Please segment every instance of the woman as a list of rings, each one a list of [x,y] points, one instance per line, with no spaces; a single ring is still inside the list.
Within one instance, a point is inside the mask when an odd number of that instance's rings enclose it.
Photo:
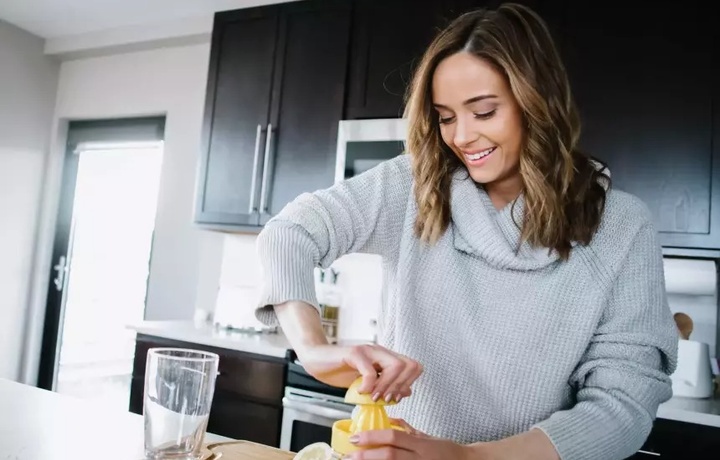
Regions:
[[[408,432],[365,432],[355,441],[361,446],[381,446],[353,454],[356,459],[620,459],[632,455],[648,436],[658,405],[671,397],[670,375],[676,364],[677,333],[665,298],[662,256],[648,209],[635,197],[610,188],[610,180],[599,165],[577,149],[579,122],[564,68],[544,23],[535,13],[518,5],[504,5],[494,11],[482,10],[462,15],[436,38],[425,54],[411,86],[406,112],[409,123],[408,154],[384,163],[366,173],[325,190],[299,197],[270,222],[257,240],[266,282],[257,316],[266,323],[279,322],[309,373],[331,385],[346,386],[360,374],[364,377],[363,390],[379,398],[403,400],[391,414],[408,422]],[[327,345],[319,322],[312,270],[351,252],[376,253],[383,257],[387,300],[380,317],[382,346],[337,347]]]

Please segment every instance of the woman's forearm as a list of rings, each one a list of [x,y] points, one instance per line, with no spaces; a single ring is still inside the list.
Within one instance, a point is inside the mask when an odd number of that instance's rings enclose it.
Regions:
[[[560,460],[558,453],[550,440],[544,432],[538,429],[532,429],[532,430],[497,441],[473,444],[468,446],[471,452],[470,459],[487,460]]]
[[[284,333],[293,348],[299,356],[303,356],[306,349],[313,346],[322,345],[327,345],[328,341],[323,331],[321,321],[316,309],[307,303],[300,301],[288,301],[274,307],[276,315]]]

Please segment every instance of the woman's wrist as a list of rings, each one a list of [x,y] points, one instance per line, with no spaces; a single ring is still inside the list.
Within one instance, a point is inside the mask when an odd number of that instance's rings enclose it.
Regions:
[[[301,358],[314,347],[329,344],[322,327],[318,313],[313,306],[305,302],[299,301],[288,301],[273,307],[282,329],[285,335],[298,356]]]
[[[468,445],[470,454],[467,458],[473,460],[559,460],[559,456],[550,440],[544,432],[538,429],[532,429],[532,430],[510,437],[496,441],[477,443]]]
[[[493,443],[484,442],[475,443],[464,446],[466,451],[465,460],[502,460],[502,457],[498,455],[497,449],[494,447]]]

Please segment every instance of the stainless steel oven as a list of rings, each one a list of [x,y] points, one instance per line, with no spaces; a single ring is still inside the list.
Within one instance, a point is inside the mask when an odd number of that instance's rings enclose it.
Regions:
[[[331,436],[331,428],[334,422],[338,420],[350,418],[355,406],[342,402],[344,398],[290,387],[286,387],[283,402],[283,411],[280,448],[296,452],[313,442],[325,442],[330,444]]]
[[[313,442],[325,442],[330,444],[332,424],[338,420],[350,418],[355,406],[344,402],[344,396],[346,389],[333,387],[318,381],[307,373],[299,362],[295,359],[288,363],[287,379],[283,401],[283,411],[280,441],[280,448],[296,452]]]

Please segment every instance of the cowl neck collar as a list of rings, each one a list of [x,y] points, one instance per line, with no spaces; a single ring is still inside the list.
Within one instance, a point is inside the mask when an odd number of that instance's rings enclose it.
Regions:
[[[524,212],[524,196],[520,196],[500,210],[496,209],[484,188],[476,184],[469,176],[466,170],[460,169],[453,174],[451,186],[451,209],[453,238],[456,249],[482,258],[491,265],[501,269],[528,271],[542,269],[559,260],[559,254],[554,250],[550,251],[546,248],[534,248],[526,241],[519,245]]]

